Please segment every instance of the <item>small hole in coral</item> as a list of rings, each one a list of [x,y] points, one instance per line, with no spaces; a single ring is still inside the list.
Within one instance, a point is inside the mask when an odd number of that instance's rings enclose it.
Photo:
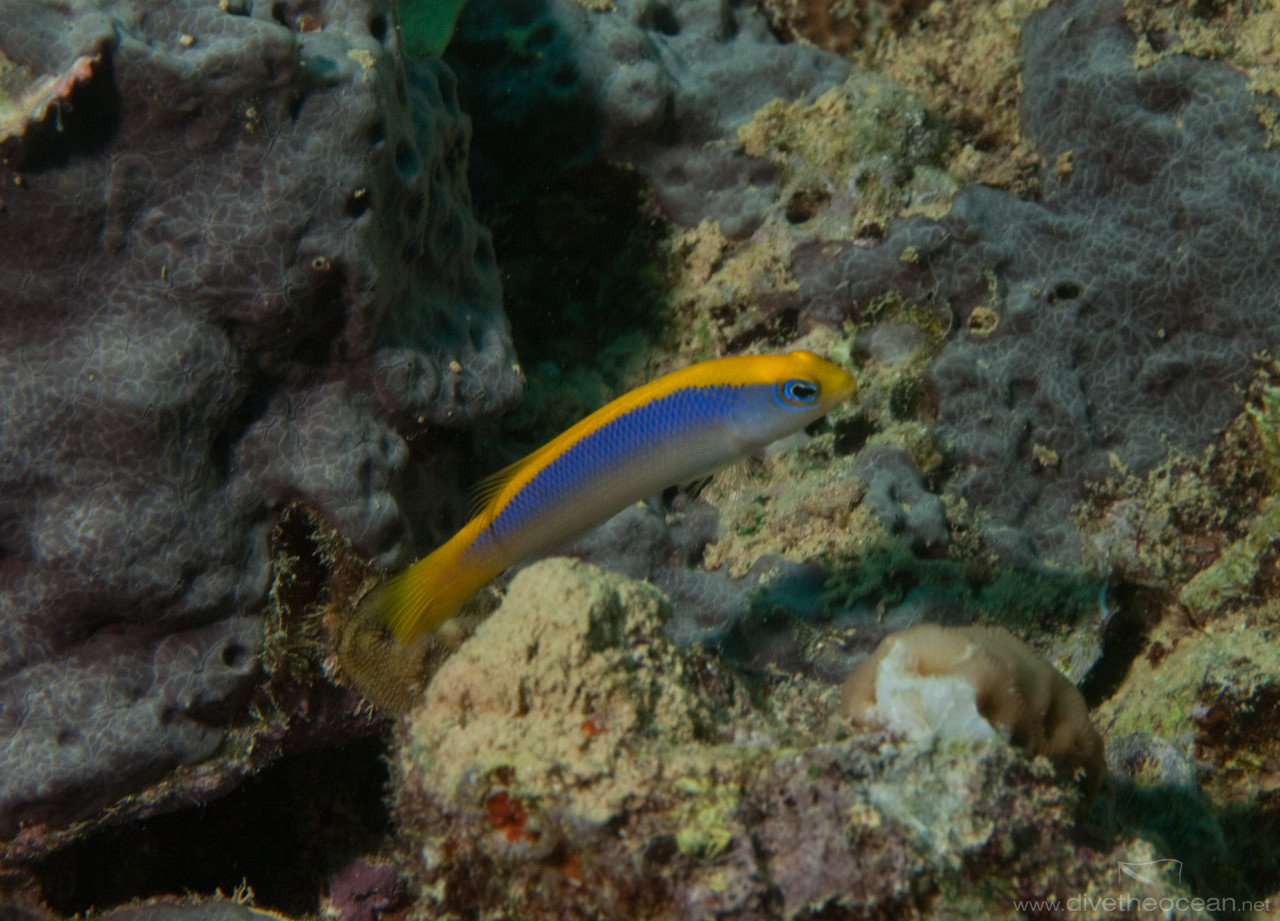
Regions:
[[[551,77],[552,82],[558,89],[568,89],[576,85],[578,81],[578,73],[576,67],[571,63],[566,62],[556,66],[552,72]]]
[[[422,214],[424,203],[424,198],[420,191],[415,190],[409,194],[406,198],[403,209],[404,216],[409,223],[417,223]]]
[[[1083,286],[1075,282],[1068,281],[1057,284],[1050,292],[1048,298],[1050,305],[1056,305],[1064,301],[1074,300],[1080,297],[1083,293]]]
[[[397,143],[395,150],[395,163],[397,170],[403,178],[409,179],[416,175],[420,168],[420,162],[417,152],[411,143],[403,139]]]
[[[367,189],[361,188],[354,191],[348,196],[344,209],[347,216],[353,219],[360,217],[367,211],[371,202],[371,197]]]
[[[853,416],[839,420],[833,427],[835,442],[834,446],[838,455],[845,456],[858,452],[866,443],[870,436],[878,431],[878,427],[871,421],[863,416]]]
[[[862,247],[870,247],[881,243],[885,236],[885,229],[883,225],[877,222],[869,222],[860,225],[855,233],[854,240],[855,244]]]
[[[242,668],[252,656],[251,650],[242,643],[229,643],[222,649],[221,658],[223,665],[232,669]]]
[[[643,28],[657,31],[668,36],[677,35],[680,31],[680,25],[671,7],[664,3],[653,3],[646,8],[640,17],[640,24]]]
[[[673,834],[665,833],[657,835],[650,839],[643,853],[644,861],[659,865],[666,865],[677,855],[679,848],[677,839]]]
[[[792,224],[804,223],[814,217],[830,200],[830,195],[825,190],[817,189],[799,189],[791,196],[786,206],[785,215],[788,222]]]
[[[530,35],[527,43],[530,48],[544,48],[552,44],[556,38],[557,32],[554,22],[544,21],[533,28]]]
[[[376,41],[381,42],[385,40],[387,33],[387,17],[383,14],[379,13],[371,16],[368,25],[370,34]]]

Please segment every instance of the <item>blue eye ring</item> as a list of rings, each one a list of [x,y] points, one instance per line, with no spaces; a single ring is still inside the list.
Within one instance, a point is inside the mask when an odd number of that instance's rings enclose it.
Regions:
[[[821,389],[819,383],[808,379],[796,378],[783,381],[778,383],[775,393],[775,399],[778,404],[785,407],[795,409],[805,409],[817,404]]]

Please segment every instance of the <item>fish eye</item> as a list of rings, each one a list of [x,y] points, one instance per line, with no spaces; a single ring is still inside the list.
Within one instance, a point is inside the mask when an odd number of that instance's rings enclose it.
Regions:
[[[817,401],[820,390],[819,386],[816,382],[806,379],[789,379],[778,384],[776,395],[777,400],[781,405],[793,408],[805,408],[812,405]]]

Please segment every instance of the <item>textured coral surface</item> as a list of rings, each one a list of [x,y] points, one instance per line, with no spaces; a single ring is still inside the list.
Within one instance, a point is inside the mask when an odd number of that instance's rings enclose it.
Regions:
[[[946,219],[905,219],[877,249],[836,242],[796,263],[800,301],[815,320],[859,316],[874,299],[887,293],[940,308],[952,319],[953,334],[928,371],[941,437],[956,469],[947,489],[988,513],[987,542],[1013,559],[1075,563],[1081,547],[1067,515],[1086,481],[1104,479],[1114,465],[1143,470],[1165,458],[1170,447],[1197,452],[1222,431],[1240,406],[1238,390],[1255,349],[1280,337],[1275,303],[1280,225],[1280,161],[1256,112],[1266,102],[1248,91],[1244,76],[1223,64],[1174,54],[1140,70],[1131,59],[1137,42],[1118,3],[1080,0],[1056,3],[1028,19],[1023,32],[1022,126],[1050,167],[1042,201],[1032,202],[977,185],[964,189]]]
[[[423,917],[630,918],[780,918],[941,917],[978,908],[987,917],[1017,917],[1012,900],[1065,892],[1099,895],[1109,892],[1116,858],[1140,860],[1149,852],[1141,842],[1119,839],[1098,849],[1076,846],[1072,830],[1078,795],[1051,783],[1048,765],[1026,761],[996,735],[984,743],[886,744],[876,736],[840,731],[834,689],[803,681],[778,685],[758,708],[749,703],[735,679],[717,665],[673,646],[659,630],[669,608],[652,587],[558,558],[531,566],[515,579],[504,604],[439,672],[401,735],[398,804],[405,864],[421,896]],[[1176,895],[1176,884],[1160,879],[1153,894]]]
[[[91,809],[122,791],[100,775],[103,752],[130,790],[177,759],[218,753],[110,809],[200,799],[202,808],[108,826],[26,864],[0,863],[0,916],[42,921],[170,892],[231,892],[296,917],[387,918],[1263,918],[1279,905],[1280,370],[1277,337],[1277,180],[1276,13],[1265,4],[983,0],[912,5],[911,26],[858,55],[872,74],[767,32],[745,2],[471,2],[449,56],[476,117],[481,205],[492,215],[530,395],[515,420],[480,431],[481,463],[454,464],[467,439],[438,431],[504,402],[514,382],[484,237],[469,219],[458,175],[468,131],[439,62],[397,67],[393,10],[317,3],[64,7],[0,1],[22,30],[0,32],[0,82],[22,106],[0,102],[1,240],[37,271],[5,275],[2,340],[24,343],[0,370],[26,388],[1,432],[0,598],[6,618],[27,588],[68,592],[77,616],[27,617],[19,634],[41,642],[0,677],[0,737],[15,740],[0,790],[52,778],[59,808]],[[587,562],[537,562],[484,590],[428,644],[400,648],[378,624],[347,620],[376,566],[394,558],[407,511],[420,540],[466,503],[451,483],[502,465],[629,386],[706,356],[805,346],[857,369],[860,395],[794,443],[731,474],[629,510],[566,550]],[[982,741],[854,727],[840,719],[837,685],[890,630],[974,621],[1004,625],[1077,685],[1106,748],[1107,777],[1095,795],[1014,748],[971,707]],[[299,755],[357,712],[396,727],[394,737]],[[361,545],[352,551],[315,512],[291,508],[273,531],[270,576],[259,543],[273,505],[301,495]],[[49,848],[42,804],[26,802],[5,856]],[[122,106],[140,73],[181,105]],[[193,201],[222,203],[240,238],[208,214],[184,237]],[[69,299],[76,277],[102,295],[90,316]],[[187,899],[159,903],[147,917],[199,917]],[[97,513],[89,492],[115,497],[128,527]],[[123,283],[158,310],[136,315],[119,307]],[[222,800],[228,774],[272,763]],[[935,696],[944,725],[959,712],[946,683]],[[127,446],[143,473],[126,481],[114,461]],[[251,604],[271,578],[265,630]],[[825,6],[842,28],[862,3]],[[157,499],[163,489],[184,497],[181,515]],[[9,461],[11,443],[40,462]]]
[[[625,0],[590,8],[572,0],[471,1],[463,12],[449,58],[458,68],[463,94],[490,149],[477,162],[479,175],[494,183],[512,177],[543,180],[597,153],[634,164],[649,178],[665,211],[678,223],[693,224],[706,217],[718,220],[729,235],[744,238],[759,224],[772,177],[767,163],[742,154],[732,140],[735,129],[771,99],[810,99],[844,77],[848,65],[840,58],[803,45],[778,43],[757,8],[729,0],[688,0],[679,4]]]
[[[0,146],[0,419],[0,832],[84,813],[218,747],[259,669],[260,623],[253,618],[267,590],[267,536],[272,512],[293,498],[307,499],[369,553],[403,554],[408,520],[397,489],[409,459],[402,435],[426,425],[460,425],[512,403],[519,391],[488,234],[471,218],[464,170],[469,124],[456,107],[451,74],[439,63],[426,65],[409,90],[385,6],[358,2],[313,5],[176,3],[49,4],[4,0],[0,52],[31,74],[59,75],[82,59],[94,62]]]

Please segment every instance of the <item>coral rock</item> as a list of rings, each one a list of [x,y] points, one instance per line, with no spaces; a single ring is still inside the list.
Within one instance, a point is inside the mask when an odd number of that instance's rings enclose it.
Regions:
[[[767,162],[744,155],[733,141],[734,131],[765,103],[777,97],[810,100],[843,78],[849,68],[841,58],[800,44],[783,45],[770,33],[764,15],[750,5],[716,0],[688,0],[678,3],[617,0],[589,10],[574,0],[502,2],[471,0],[461,16],[449,57],[458,67],[463,95],[496,159],[478,162],[478,175],[537,180],[598,153],[635,164],[652,181],[661,204],[676,222],[694,226],[705,217],[719,221],[727,237],[745,238],[761,223],[772,172]]]
[[[843,713],[855,726],[879,725],[912,738],[984,738],[994,735],[996,726],[1015,745],[1035,755],[1044,755],[1068,775],[1083,768],[1088,790],[1095,790],[1105,772],[1103,741],[1090,722],[1087,706],[1076,687],[1032,649],[1002,628],[981,626],[949,627],[927,624],[889,635],[850,675],[843,688]]]
[[[1072,831],[1080,794],[1007,744],[950,746],[886,745],[866,734],[841,732],[833,688],[804,681],[780,682],[753,708],[732,674],[707,653],[682,651],[662,636],[669,606],[653,588],[576,562],[553,558],[519,573],[502,605],[436,674],[423,701],[401,727],[395,795],[401,855],[418,917],[443,918],[761,919],[985,916],[996,906],[1062,892],[1107,892],[1115,877],[1115,859],[1147,854],[1140,842],[1123,840],[1104,852],[1078,848]]]
[[[1023,28],[1022,126],[1045,162],[1043,200],[1027,202],[986,186],[967,186],[944,219],[904,218],[875,249],[840,240],[800,244],[792,255],[803,321],[835,323],[861,316],[885,294],[943,310],[951,332],[925,377],[937,409],[937,431],[956,470],[945,489],[985,514],[982,534],[989,547],[1016,564],[1076,565],[1082,545],[1069,513],[1089,482],[1104,480],[1119,468],[1142,472],[1162,462],[1172,449],[1196,454],[1218,436],[1239,410],[1252,354],[1280,342],[1276,303],[1280,282],[1280,156],[1257,113],[1274,119],[1274,98],[1249,92],[1247,77],[1223,63],[1170,54],[1141,69],[1132,63],[1136,42],[1120,3],[1109,0],[1060,0],[1029,16]]]

